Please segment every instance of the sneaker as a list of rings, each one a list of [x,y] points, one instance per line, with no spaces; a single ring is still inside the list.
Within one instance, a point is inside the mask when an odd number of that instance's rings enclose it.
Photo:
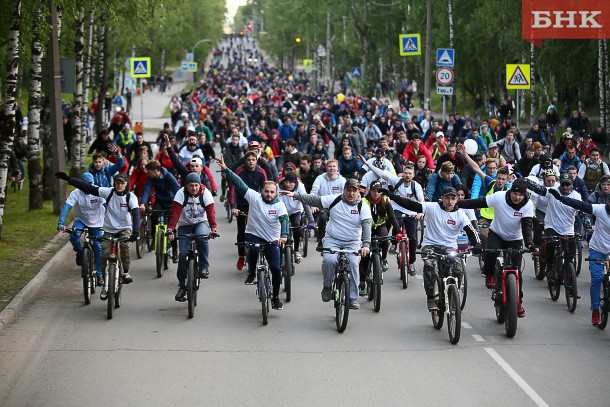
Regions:
[[[282,310],[283,308],[283,304],[280,300],[279,297],[276,297],[272,299],[272,308],[278,310]]]
[[[350,300],[349,308],[355,310],[360,309],[360,305],[357,300]]]
[[[382,262],[381,267],[382,265],[382,272],[386,272],[389,268],[388,262],[387,259],[383,259]]]
[[[103,276],[97,276],[97,286],[99,287],[103,287],[105,282]]]
[[[325,302],[329,302],[331,299],[332,295],[332,291],[331,287],[328,287],[324,286],[322,291],[321,293],[322,301]]]
[[[429,311],[433,311],[438,310],[438,307],[434,298],[431,298],[427,299],[427,306]]]
[[[129,284],[133,282],[133,280],[131,276],[130,276],[128,272],[124,272],[122,280],[123,284]]]
[[[208,269],[204,269],[199,271],[199,278],[204,279],[208,279],[209,277],[209,273]]]
[[[522,304],[523,303],[519,303],[518,308],[518,315],[517,313],[518,318],[524,318],[526,316],[526,312]]]
[[[294,253],[294,261],[296,264],[300,264],[302,259],[302,257],[301,255],[298,251]]]
[[[245,258],[244,256],[240,256],[237,263],[237,270],[241,271],[242,270],[244,269],[245,263]]]
[[[248,285],[254,285],[256,277],[254,273],[249,273],[245,281],[245,284]]]
[[[76,255],[76,265],[80,267],[81,265],[82,267],[82,252],[77,252]]]
[[[224,202],[225,198],[225,193],[223,192],[220,197],[219,200],[220,198],[220,202]]]
[[[315,250],[320,251],[323,249],[323,245],[322,241],[318,241],[317,245],[317,249]]]
[[[600,318],[600,314],[598,310],[593,310],[592,313],[592,317],[591,319],[592,325],[598,327],[601,322]]]
[[[365,283],[360,283],[359,286],[359,296],[366,296],[366,292]]]
[[[485,287],[491,289],[495,288],[494,287],[494,281],[493,276],[485,276]]]
[[[392,254],[393,255],[397,253],[397,245],[393,243],[393,245],[392,243],[389,249],[389,254]]]
[[[178,263],[178,251],[176,250],[172,250],[172,254],[171,256],[173,265],[174,264]]]
[[[416,275],[416,271],[415,266],[414,264],[409,264],[408,266],[409,274],[410,276],[414,276]]]
[[[179,288],[175,296],[175,301],[180,302],[185,302],[186,300],[186,296],[187,292],[186,288]]]
[[[108,296],[108,295],[107,291],[103,288],[102,289],[100,292],[100,300],[105,301],[107,300]]]

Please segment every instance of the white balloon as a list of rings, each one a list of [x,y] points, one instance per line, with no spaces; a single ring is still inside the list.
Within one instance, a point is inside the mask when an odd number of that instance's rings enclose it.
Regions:
[[[476,141],[472,139],[467,139],[464,143],[465,150],[468,155],[473,155],[477,153],[478,149],[478,145]]]

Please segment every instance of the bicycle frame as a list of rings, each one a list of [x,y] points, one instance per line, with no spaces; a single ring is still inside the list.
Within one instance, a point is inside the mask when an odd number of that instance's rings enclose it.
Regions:
[[[155,253],[160,249],[162,254],[167,254],[167,244],[168,240],[166,234],[167,228],[167,224],[165,221],[165,211],[159,211],[159,215],[158,222],[156,226],[155,237]],[[159,233],[163,233],[164,238],[163,241],[163,247],[161,248],[157,247],[157,237]]]

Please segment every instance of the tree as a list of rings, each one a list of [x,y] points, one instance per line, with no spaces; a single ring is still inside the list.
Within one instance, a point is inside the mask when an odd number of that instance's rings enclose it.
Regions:
[[[43,205],[42,173],[40,159],[40,133],[41,89],[41,62],[43,54],[40,36],[40,27],[42,20],[42,0],[37,0],[36,5],[35,18],[32,25],[33,38],[31,44],[31,57],[28,107],[28,174],[30,191],[29,194],[29,209],[41,209]]]
[[[71,153],[71,176],[79,178],[84,170],[82,166],[84,162],[81,156],[82,151],[83,137],[81,130],[81,119],[83,100],[83,61],[84,39],[84,31],[85,11],[83,1],[78,1],[78,15],[76,23],[76,28],[74,44],[75,60],[75,87],[72,107],[71,128],[72,132]]]

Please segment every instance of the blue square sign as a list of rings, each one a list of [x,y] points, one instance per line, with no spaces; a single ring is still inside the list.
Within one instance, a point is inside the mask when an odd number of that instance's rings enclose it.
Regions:
[[[400,56],[412,56],[421,55],[421,38],[420,34],[401,34],[399,36]]]
[[[362,78],[362,68],[358,67],[353,67],[355,68],[351,68],[351,74],[352,78],[358,79]]]
[[[439,48],[437,51],[436,65],[440,67],[453,67],[455,62],[454,57],[454,49],[450,49]]]

